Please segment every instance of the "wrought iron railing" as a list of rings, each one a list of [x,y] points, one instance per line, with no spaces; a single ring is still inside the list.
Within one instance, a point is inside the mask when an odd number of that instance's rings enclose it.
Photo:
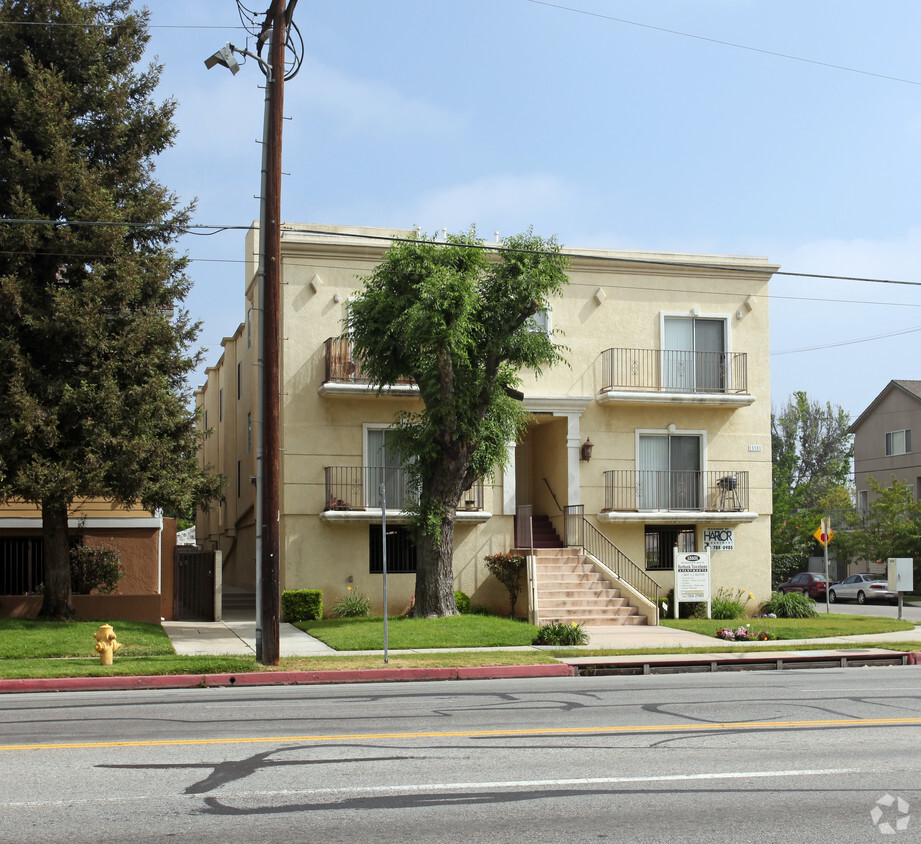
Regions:
[[[724,470],[714,471],[692,471],[612,470],[604,473],[606,511],[632,511],[649,510],[730,512],[747,511],[749,506],[749,473],[745,471]]]
[[[340,382],[364,384],[370,383],[370,379],[362,368],[361,362],[354,355],[348,337],[327,338],[325,345],[325,382]],[[394,383],[402,385],[410,385],[415,382],[409,378],[401,378]]]
[[[410,486],[408,474],[404,469],[398,468],[339,466],[327,466],[325,470],[325,510],[356,510],[381,509],[380,484],[385,483],[387,509],[403,509],[418,502],[418,493]],[[478,481],[462,494],[457,507],[458,511],[482,511],[484,507],[484,486],[482,481]]]
[[[659,584],[645,571],[636,564],[591,523],[584,518],[584,505],[570,505],[564,509],[564,544],[571,547],[575,546],[582,547],[587,554],[593,557],[616,578],[625,582],[653,603],[658,615],[658,606]]]
[[[747,354],[738,352],[700,352],[647,349],[611,348],[602,352],[602,392],[625,390],[698,393],[718,393],[747,394]]]

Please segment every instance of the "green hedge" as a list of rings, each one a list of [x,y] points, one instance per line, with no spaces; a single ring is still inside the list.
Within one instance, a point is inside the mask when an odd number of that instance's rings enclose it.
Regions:
[[[282,614],[283,620],[289,623],[312,620],[321,620],[323,611],[322,590],[315,590],[303,589],[299,590],[287,590],[282,592],[281,601]]]

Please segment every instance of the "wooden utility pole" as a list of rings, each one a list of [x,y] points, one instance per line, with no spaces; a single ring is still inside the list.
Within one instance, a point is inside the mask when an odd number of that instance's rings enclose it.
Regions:
[[[281,172],[286,30],[286,0],[273,0],[263,26],[263,33],[271,30],[268,63],[272,71],[267,79],[268,116],[264,141],[266,145],[265,234],[264,308],[262,316],[264,388],[262,414],[263,440],[262,553],[261,600],[261,654],[257,655],[264,665],[279,664],[280,568],[280,486],[279,453],[280,347],[279,339],[281,262]]]

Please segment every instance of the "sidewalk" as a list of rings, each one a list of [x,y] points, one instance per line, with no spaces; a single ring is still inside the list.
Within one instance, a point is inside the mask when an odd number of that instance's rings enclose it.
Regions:
[[[746,643],[757,646],[758,654],[743,654],[729,650],[701,655],[683,652],[688,648],[722,646],[723,640],[662,626],[589,627],[590,643],[581,650],[667,648],[669,653],[634,656],[573,657],[550,664],[448,668],[388,668],[353,670],[322,670],[245,672],[240,674],[70,678],[22,680],[0,679],[0,693],[47,691],[84,691],[309,684],[574,676],[579,674],[634,673],[646,674],[692,670],[726,670],[732,668],[812,668],[872,664],[921,664],[921,653],[886,650],[886,642],[921,640],[921,625],[911,631],[805,640],[783,640],[783,645],[804,645],[804,650],[774,652],[777,642]],[[163,626],[179,655],[255,655],[255,620],[230,614],[221,622],[163,622]],[[291,625],[282,623],[278,631],[281,657],[325,655],[337,652]],[[500,648],[389,650],[390,655],[462,651],[541,651],[558,649],[551,646],[529,646]],[[880,646],[828,651],[828,643],[858,642]],[[382,650],[353,652],[384,655]]]
[[[178,655],[255,655],[255,621],[249,618],[231,616],[220,622],[163,622],[163,626]],[[666,626],[627,625],[602,627],[586,627],[590,640],[583,650],[669,648],[679,654],[684,648],[721,646],[727,644],[724,640]],[[744,643],[748,645],[768,648],[782,645],[825,645],[831,642],[867,642],[880,643],[916,640],[921,641],[921,626],[916,626],[914,631],[897,631],[888,633],[824,638]],[[338,653],[333,649],[290,624],[280,623],[279,628],[279,651],[281,657],[312,656]],[[555,646],[531,646],[500,648],[390,650],[390,653],[433,653],[457,650],[494,650],[527,651],[558,650]],[[350,653],[383,653],[382,649]]]

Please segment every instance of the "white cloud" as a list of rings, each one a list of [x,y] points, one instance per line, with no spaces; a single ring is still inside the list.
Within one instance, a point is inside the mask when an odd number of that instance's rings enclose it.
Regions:
[[[336,125],[327,128],[336,128],[349,133],[364,132],[373,138],[384,136],[441,137],[454,135],[462,129],[465,121],[461,115],[447,108],[407,94],[392,86],[376,80],[350,77],[338,70],[306,58],[297,80],[286,87],[286,99],[299,114],[310,114],[312,118],[303,122],[311,123],[314,118],[332,118]],[[302,78],[309,80],[308,84],[297,84]]]

